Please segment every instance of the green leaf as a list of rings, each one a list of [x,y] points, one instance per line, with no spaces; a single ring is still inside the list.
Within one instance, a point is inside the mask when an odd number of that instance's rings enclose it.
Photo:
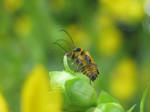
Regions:
[[[87,107],[96,106],[97,102],[97,94],[93,87],[88,82],[84,80],[78,79],[71,79],[73,80],[68,80],[66,83],[65,88],[66,86],[66,93],[70,100],[72,106],[75,107],[82,108]]]
[[[98,101],[98,104],[107,103],[119,103],[118,100],[117,100],[107,93],[108,92],[102,91],[100,94]]]
[[[82,73],[81,72],[77,72],[75,75],[80,79],[85,81],[89,83],[90,83],[90,81],[89,77],[88,77]]]
[[[104,91],[103,90],[100,94],[99,98],[98,99],[98,106],[95,110],[94,112],[125,112],[123,108],[119,103],[118,100],[117,100],[106,92]]]
[[[64,89],[65,84],[67,80],[73,79],[76,77],[67,72],[63,71],[62,72],[56,71],[52,71],[54,72],[49,72],[50,79],[50,83],[55,86],[57,85],[63,88]]]
[[[71,111],[77,112],[78,111],[86,111],[86,109],[92,107],[92,106],[96,106],[97,102],[97,98],[98,98],[97,94],[95,90],[90,83],[90,79],[81,73],[75,73],[75,75],[73,75],[69,72],[63,71],[62,72],[54,71],[49,73],[50,77],[50,82],[52,86],[56,87],[58,84],[58,87],[62,89],[63,98],[64,106],[63,104],[64,109],[68,111],[68,112]]]
[[[136,104],[132,106],[127,112],[132,112],[136,105]]]
[[[147,95],[149,89],[149,85],[144,91],[141,101],[140,106],[140,112],[144,112],[144,105],[145,99]]]
[[[92,108],[88,108],[86,112],[94,112],[95,108],[96,107],[90,107]]]
[[[98,105],[98,107],[93,111],[96,112],[125,112],[121,105],[117,103],[105,103]]]

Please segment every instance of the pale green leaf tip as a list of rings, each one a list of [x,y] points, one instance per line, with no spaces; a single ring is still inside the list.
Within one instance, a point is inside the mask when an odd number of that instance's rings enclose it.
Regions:
[[[136,105],[135,103],[127,112],[132,112]]]
[[[144,105],[145,99],[147,95],[149,89],[149,85],[144,91],[141,101],[140,106],[140,112],[144,112]]]
[[[65,56],[64,54],[64,60],[63,58],[65,70],[68,72],[73,74],[74,73],[70,68],[68,65],[67,58],[66,54]]]

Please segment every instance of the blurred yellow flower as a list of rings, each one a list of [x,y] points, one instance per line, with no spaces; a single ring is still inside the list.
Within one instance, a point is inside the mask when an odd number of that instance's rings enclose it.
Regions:
[[[111,15],[115,18],[121,21],[123,21],[129,23],[134,22],[132,23],[140,21],[144,16],[144,9],[141,2],[137,0],[114,0],[116,1],[108,0],[99,0],[101,5],[102,10],[104,10]]]
[[[101,16],[100,19],[99,17],[97,22],[99,23],[96,25],[100,26],[99,31],[99,36],[98,47],[101,54],[105,56],[112,56],[118,52],[122,45],[122,35],[118,28],[116,27],[115,26],[115,25],[112,20],[113,19],[108,18],[110,17],[105,16]]]
[[[1,93],[0,91],[0,112],[9,112],[8,106],[6,102]]]
[[[15,27],[14,30],[15,28],[15,32],[21,36],[26,36],[30,33],[31,29],[31,21],[29,17],[27,16],[23,16],[21,17],[20,17],[17,19],[14,27]]]
[[[125,59],[124,59],[118,64],[114,70],[111,75],[110,86],[110,90],[114,96],[115,96],[119,99],[123,101],[127,101],[133,96],[136,91],[136,78],[137,80],[136,71],[137,71],[135,63],[132,59],[127,58]]]
[[[68,25],[67,31],[68,31],[71,36],[72,34],[72,37],[76,45],[82,48],[84,48],[88,49],[90,47],[91,43],[91,41],[87,33],[80,27],[76,25],[70,25],[69,27]]]
[[[44,67],[42,66],[38,66],[33,69],[33,70],[30,74],[28,79],[27,79],[23,88],[22,95],[22,101],[21,99],[22,105],[21,104],[22,108],[21,107],[22,112],[60,112],[61,108],[61,101],[60,92],[57,90],[52,90],[50,86],[49,86],[50,84],[47,77],[45,76],[48,75],[48,74]]]
[[[23,0],[3,0],[5,9],[10,13],[12,13],[16,11],[21,8]]]

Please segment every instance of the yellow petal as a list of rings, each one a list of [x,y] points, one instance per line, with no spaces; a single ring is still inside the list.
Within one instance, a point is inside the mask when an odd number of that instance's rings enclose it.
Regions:
[[[48,109],[49,111],[47,112],[61,112],[61,95],[59,89],[57,90],[58,89],[54,90],[53,90],[49,92],[49,100]]]
[[[117,0],[113,1],[107,0],[99,0],[102,6],[102,10],[104,10],[108,13],[114,17],[118,19],[116,20],[120,20],[124,22],[130,23],[134,23],[138,22],[142,20],[144,16],[144,9],[142,5],[142,1],[132,0]]]
[[[122,35],[120,30],[116,27],[115,26],[115,25],[112,19],[111,19],[107,16],[103,15],[99,17],[97,21],[97,24],[101,27],[99,33],[99,37],[100,37],[98,41],[98,47],[101,55],[102,53],[105,56],[113,56],[121,49],[123,41]]]
[[[136,80],[137,76],[136,71],[137,71],[135,62],[131,59],[127,59],[129,58],[122,60],[112,73],[112,75],[110,83],[110,89],[113,95],[119,99],[123,101],[127,101],[131,98],[132,98],[136,90]]]
[[[1,93],[0,91],[0,112],[9,112],[8,106],[6,102]]]
[[[60,108],[60,98],[57,92],[56,93],[56,95],[54,95],[55,93],[53,93],[53,92],[49,86],[49,82],[47,77],[45,76],[48,75],[48,74],[44,67],[42,66],[38,66],[33,69],[33,70],[29,75],[29,76],[24,85],[22,93],[22,108],[22,112],[59,112]],[[50,92],[52,94],[49,94],[49,90]]]

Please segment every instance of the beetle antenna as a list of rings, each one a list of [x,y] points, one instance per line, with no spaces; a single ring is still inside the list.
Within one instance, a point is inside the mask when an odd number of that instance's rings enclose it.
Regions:
[[[68,51],[58,43],[56,42],[52,43],[55,44],[61,48],[66,52]]]
[[[71,41],[73,45],[74,49],[76,47],[73,40],[71,36],[66,30],[63,29],[59,31],[62,31],[67,34],[67,35]]]

